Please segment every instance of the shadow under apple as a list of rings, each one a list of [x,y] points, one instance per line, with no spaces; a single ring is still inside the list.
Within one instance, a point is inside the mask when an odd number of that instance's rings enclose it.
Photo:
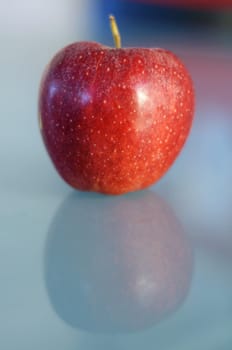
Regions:
[[[58,210],[51,224],[46,242],[44,262],[46,286],[51,303],[57,314],[69,325],[94,332],[111,333],[130,332],[147,328],[174,311],[184,300],[188,292],[191,281],[193,260],[189,241],[174,214],[165,202],[152,191],[143,191],[122,196],[112,197],[89,193],[74,193],[66,199]]]

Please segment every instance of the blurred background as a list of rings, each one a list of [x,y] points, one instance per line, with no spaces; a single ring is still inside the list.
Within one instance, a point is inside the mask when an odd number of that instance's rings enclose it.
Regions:
[[[0,274],[1,279],[0,298],[0,348],[6,350],[35,349],[138,349],[144,348],[177,349],[231,350],[232,346],[232,285],[231,276],[232,254],[232,183],[232,0],[226,0],[123,0],[51,0],[47,1],[9,0],[0,2],[0,40],[1,44],[0,65],[1,119],[0,138]],[[57,50],[74,41],[98,41],[108,45],[113,45],[108,23],[108,16],[111,12],[116,16],[122,37],[123,46],[163,47],[174,51],[185,63],[193,78],[196,95],[196,112],[192,131],[186,146],[175,164],[165,177],[149,191],[158,194],[174,214],[167,214],[159,200],[148,197],[142,200],[140,194],[129,201],[121,199],[116,210],[113,197],[107,203],[100,197],[94,198],[81,194],[75,201],[72,196],[73,192],[57,175],[44,149],[38,129],[37,112],[38,85],[45,66]],[[116,307],[104,313],[104,324],[111,322],[114,315],[126,335],[113,335],[97,334],[91,327],[83,326],[80,320],[84,319],[87,324],[92,316],[89,307],[82,307],[92,295],[111,295],[114,287],[120,294],[124,287],[125,278],[108,287],[102,268],[108,263],[116,277],[121,274],[112,267],[111,255],[99,263],[92,258],[95,253],[95,245],[101,247],[105,238],[104,232],[115,233],[112,228],[119,223],[120,233],[134,231],[145,235],[146,241],[139,241],[138,250],[150,244],[149,239],[159,242],[160,232],[165,232],[170,246],[176,246],[170,237],[171,228],[176,225],[170,215],[180,222],[185,233],[181,235],[180,245],[183,258],[177,265],[179,273],[175,272],[176,279],[168,279],[161,273],[161,280],[176,296],[169,303],[178,310],[172,314],[159,311],[166,318],[156,324],[156,318],[142,317],[143,306],[150,310],[157,302],[154,290],[157,275],[153,272],[149,278],[152,284],[140,280],[139,289],[143,296],[136,296],[131,307],[138,311],[136,302],[143,300],[140,318],[144,320],[144,327],[127,335],[127,324],[119,322],[123,314],[117,313],[117,306],[121,299],[109,299]],[[141,277],[152,264],[152,253],[144,248],[136,258],[141,260],[142,270],[137,274]],[[123,240],[119,242],[108,240],[105,248],[121,256],[117,249],[125,244]],[[95,311],[96,322],[101,322],[103,305],[96,300],[92,307]],[[79,257],[71,247],[79,247],[80,243],[90,262],[86,271],[86,260]],[[76,210],[94,213],[89,209],[99,205],[102,209],[86,218],[77,215]],[[127,264],[127,256],[133,269],[134,258],[125,250],[122,261]],[[168,228],[160,221],[153,221],[165,212],[164,219],[171,222]],[[177,289],[176,285],[187,272],[183,289]],[[137,217],[145,217],[149,213],[146,224],[141,225]],[[133,243],[133,236],[126,241],[127,247]],[[104,250],[98,248],[98,256],[104,256]],[[154,203],[144,211],[144,203]],[[102,280],[107,292],[102,294]],[[112,221],[116,211],[118,222]],[[154,225],[158,234],[153,237]],[[94,245],[90,245],[92,234]],[[150,261],[142,257],[151,256]],[[141,207],[133,205],[141,202]],[[94,276],[100,276],[99,282]],[[192,250],[192,255],[185,253]],[[125,321],[131,323],[130,317]],[[161,247],[167,246],[162,242]]]

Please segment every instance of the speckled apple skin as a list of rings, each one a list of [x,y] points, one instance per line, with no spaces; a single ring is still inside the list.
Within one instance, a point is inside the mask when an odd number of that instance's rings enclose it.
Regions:
[[[192,81],[185,67],[173,53],[162,49],[133,48],[117,49],[109,48],[93,42],[81,42],[69,45],[57,53],[45,70],[41,83],[39,98],[39,117],[42,136],[47,150],[57,170],[63,179],[73,187],[80,190],[100,192],[110,194],[120,194],[145,188],[153,184],[164,175],[177,157],[185,142],[191,127],[194,109],[194,95]]]

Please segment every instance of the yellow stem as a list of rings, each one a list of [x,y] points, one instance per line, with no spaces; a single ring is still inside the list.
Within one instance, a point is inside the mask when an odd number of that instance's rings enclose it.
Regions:
[[[111,30],[115,45],[116,48],[121,48],[121,39],[117,24],[114,16],[112,15],[109,16],[110,26]]]

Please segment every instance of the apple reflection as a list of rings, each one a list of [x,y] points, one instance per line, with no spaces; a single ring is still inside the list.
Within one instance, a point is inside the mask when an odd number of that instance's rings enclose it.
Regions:
[[[149,327],[178,308],[185,298],[189,289],[192,273],[192,252],[189,242],[173,212],[163,200],[150,190],[117,197],[112,197],[89,193],[76,193],[67,198],[58,210],[49,229],[45,250],[45,280],[50,301],[58,315],[71,326],[95,332],[112,333],[136,331]]]

